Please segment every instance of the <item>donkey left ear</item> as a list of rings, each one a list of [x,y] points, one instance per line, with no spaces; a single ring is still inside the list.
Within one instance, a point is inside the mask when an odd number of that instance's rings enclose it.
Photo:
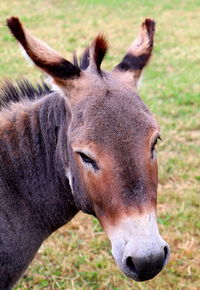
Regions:
[[[143,69],[148,63],[151,57],[152,53],[154,37],[155,29],[155,24],[154,20],[148,19],[144,19],[146,20],[142,23],[140,31],[138,36],[134,42],[132,44],[127,53],[122,60],[113,70],[114,73],[118,74],[120,78],[130,85],[136,87],[137,87],[138,82]]]
[[[30,35],[24,28],[18,18],[14,17],[10,17],[12,18],[7,19],[7,25],[13,35],[23,47],[25,51],[31,59],[35,64],[37,66],[43,71],[52,76],[55,81],[59,82],[63,80],[72,79],[76,78],[80,76],[81,71],[79,67],[74,65],[70,62],[61,56],[55,51],[39,40]]]

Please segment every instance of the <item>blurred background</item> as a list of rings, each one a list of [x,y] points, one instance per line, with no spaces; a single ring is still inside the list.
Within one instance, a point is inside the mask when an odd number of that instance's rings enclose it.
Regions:
[[[38,0],[0,1],[0,77],[2,81],[6,78],[15,80],[23,76],[34,82],[41,80],[41,74],[36,68],[29,66],[22,56],[15,41],[9,33],[5,23],[6,18],[12,16],[18,16],[31,33],[48,44],[71,61],[73,50],[80,55],[85,47],[91,42],[98,32],[104,32],[108,37],[110,44],[110,49],[103,63],[103,69],[110,69],[119,62],[135,37],[142,22],[146,17],[154,18],[157,24],[154,53],[151,62],[145,71],[143,81],[139,93],[160,124],[163,142],[158,145],[159,177],[158,200],[158,220],[161,233],[164,239],[171,245],[171,258],[166,268],[153,280],[141,283],[137,283],[125,277],[118,269],[111,255],[110,243],[99,225],[98,221],[92,217],[80,213],[68,224],[52,235],[42,246],[33,262],[15,289],[124,289],[187,289],[200,290],[200,153],[200,0],[156,0],[152,1],[120,0],[50,0],[46,1]]]

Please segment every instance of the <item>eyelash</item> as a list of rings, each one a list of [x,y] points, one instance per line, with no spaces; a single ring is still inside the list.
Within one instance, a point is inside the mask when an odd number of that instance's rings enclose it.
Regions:
[[[96,162],[85,154],[81,152],[77,152],[81,158],[84,163],[88,165],[92,166],[92,167],[95,171],[99,170],[99,168]]]

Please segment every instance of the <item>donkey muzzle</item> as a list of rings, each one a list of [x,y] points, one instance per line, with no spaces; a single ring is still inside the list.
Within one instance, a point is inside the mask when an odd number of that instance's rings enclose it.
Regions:
[[[112,253],[118,265],[123,272],[129,277],[137,281],[143,281],[151,279],[155,276],[163,269],[167,262],[169,258],[169,254],[170,250],[168,245],[161,237],[158,230],[157,222],[155,213],[150,213],[142,216],[132,217],[128,217],[122,220],[115,227],[110,227],[107,233],[110,239],[112,246]]]

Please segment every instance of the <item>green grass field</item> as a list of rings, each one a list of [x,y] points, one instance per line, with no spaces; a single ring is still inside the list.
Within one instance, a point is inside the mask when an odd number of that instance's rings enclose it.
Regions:
[[[109,241],[96,220],[89,216],[80,213],[67,225],[52,235],[42,246],[33,262],[15,289],[113,289],[117,290],[140,289],[186,289],[195,290],[200,289],[200,0],[156,0],[152,1],[120,0],[70,0],[61,0],[9,1],[1,0],[0,5],[0,76],[2,80],[6,78],[16,79],[24,75],[32,81],[39,80],[41,74],[34,67],[30,67],[22,57],[16,44],[5,25],[5,19],[11,15],[19,16],[29,30],[36,36],[44,41],[71,60],[74,49],[80,54],[84,47],[88,45],[98,32],[104,31],[110,40],[110,50],[103,64],[103,68],[110,69],[119,62],[127,48],[135,37],[141,23],[145,17],[155,18],[157,25],[154,54],[149,67],[145,70],[143,82],[139,91],[141,96],[156,117],[160,124],[163,142],[158,145],[159,172],[158,213],[159,228],[164,239],[171,245],[171,258],[166,268],[153,280],[141,283],[137,283],[125,277],[118,269],[111,255]]]

